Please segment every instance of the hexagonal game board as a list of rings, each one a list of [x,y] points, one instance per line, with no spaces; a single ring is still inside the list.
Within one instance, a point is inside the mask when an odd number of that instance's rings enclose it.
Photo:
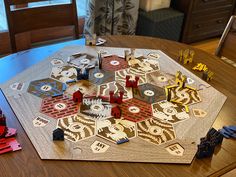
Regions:
[[[200,138],[204,136],[215,120],[226,98],[224,95],[178,64],[161,51],[145,49],[136,49],[134,54],[125,52],[128,49],[116,48],[83,47],[76,46],[60,49],[61,59],[56,55],[60,64],[56,66],[55,56],[52,56],[33,67],[25,71],[3,85],[1,87],[6,97],[35,148],[42,159],[71,160],[112,161],[133,162],[178,163],[190,164],[195,155]],[[175,74],[178,70],[184,73],[189,80],[183,88],[175,84]],[[64,131],[64,141],[58,142],[52,140],[52,131],[58,128]],[[89,69],[89,73],[82,73],[84,78],[77,80],[77,69]],[[26,89],[19,90],[10,88],[13,83],[21,83]],[[34,121],[39,118],[48,122],[43,126],[35,126]],[[193,110],[200,110],[205,113],[205,117],[194,116]],[[107,51],[108,54],[97,57],[101,50]],[[73,96],[79,97],[78,102],[74,102]]]

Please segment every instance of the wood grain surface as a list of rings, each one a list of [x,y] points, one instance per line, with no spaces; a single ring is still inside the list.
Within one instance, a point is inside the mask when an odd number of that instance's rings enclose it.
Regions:
[[[0,159],[0,168],[2,176],[14,176],[18,173],[18,176],[191,176],[200,176],[219,175],[235,167],[236,163],[235,142],[232,140],[224,140],[222,146],[217,148],[215,153],[212,158],[205,159],[201,160],[195,159],[191,165],[187,165],[140,163],[131,163],[105,162],[85,162],[63,161],[56,161],[40,160],[37,154],[9,106],[4,99],[1,99],[0,103],[5,112],[8,117],[8,126],[18,128],[18,139],[21,143],[23,147],[23,150],[18,152],[2,155]],[[208,67],[216,73],[214,79],[210,84],[228,97],[228,98],[214,125],[215,128],[220,128],[224,125],[236,124],[234,118],[236,114],[234,107],[236,103],[236,82],[234,77],[235,73],[235,69],[232,67],[225,64],[217,58],[195,48],[196,55],[194,59],[194,63],[203,62],[208,65]],[[108,36],[106,46],[123,47],[145,48],[160,49],[176,60],[178,53],[178,49],[192,48],[182,44],[169,41],[151,38],[132,36]],[[5,58],[1,61],[0,65],[5,66],[3,71],[6,72],[12,71],[13,75],[6,74],[1,76],[0,80],[4,81],[10,79],[15,74],[26,68],[30,65],[30,59],[35,60],[35,57],[42,61],[41,55],[49,55],[57,49],[61,48],[63,44],[56,46],[52,46],[44,48],[34,49],[19,56],[13,55]],[[11,62],[14,63],[14,60],[19,60],[19,58],[24,58],[24,61],[28,61],[28,63],[20,64],[22,66],[17,71],[11,70]],[[189,69],[194,65],[189,65],[185,67]],[[194,72],[196,75],[200,76],[200,73]],[[70,44],[65,42],[64,46]]]

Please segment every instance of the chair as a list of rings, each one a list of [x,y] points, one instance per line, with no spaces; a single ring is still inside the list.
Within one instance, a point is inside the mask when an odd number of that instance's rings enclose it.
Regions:
[[[57,4],[44,6],[32,7],[26,7],[15,9],[12,8],[12,6],[17,6],[30,3],[37,2],[42,2],[47,0],[4,0],[7,18],[12,52],[17,52],[16,38],[16,34],[18,34],[35,30],[52,28],[53,27],[74,26],[74,35],[76,39],[79,38],[78,25],[78,20],[76,6],[76,0],[71,0],[71,3],[61,4]]]
[[[217,48],[215,54],[217,56],[221,58],[230,64],[234,64],[236,68],[236,16],[231,16],[231,17],[224,31]]]

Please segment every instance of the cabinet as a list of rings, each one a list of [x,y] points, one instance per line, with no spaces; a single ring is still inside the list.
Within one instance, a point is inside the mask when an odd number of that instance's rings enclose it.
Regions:
[[[185,43],[190,43],[206,39],[211,37],[215,37],[221,35],[230,17],[233,13],[235,5],[235,0],[176,0],[174,3],[175,8],[180,11],[184,12],[185,16],[183,28],[182,30],[181,41]]]

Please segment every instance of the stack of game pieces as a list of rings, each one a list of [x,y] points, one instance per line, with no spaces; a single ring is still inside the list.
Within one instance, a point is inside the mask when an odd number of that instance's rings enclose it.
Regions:
[[[15,138],[13,138],[16,134],[16,129],[10,128],[7,127],[6,122],[6,118],[1,109],[0,110],[0,154],[2,154],[8,152],[20,150],[21,148],[20,144],[19,144]]]
[[[224,127],[220,130],[219,130],[222,135],[226,138],[232,138],[236,139],[236,126],[231,126],[233,125],[229,126],[222,126]]]
[[[200,145],[198,145],[198,150],[196,154],[196,156],[198,159],[207,157],[211,157],[213,155],[215,147],[220,144],[222,143],[223,139],[223,135],[221,135],[221,133],[213,128],[211,128],[208,132],[206,136],[206,137],[200,139]]]

